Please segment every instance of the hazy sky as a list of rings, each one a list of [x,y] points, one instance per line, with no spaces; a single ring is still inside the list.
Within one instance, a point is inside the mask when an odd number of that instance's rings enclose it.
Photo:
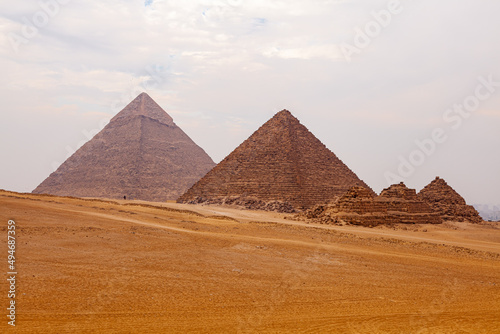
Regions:
[[[217,162],[222,159],[279,110],[288,109],[377,193],[397,179],[419,190],[439,174],[471,203],[500,203],[500,19],[500,2],[488,0],[403,0],[399,1],[345,0],[274,1],[270,0],[146,0],[72,0],[24,0],[0,2],[0,188],[25,192],[32,190],[72,153],[140,92],[146,91],[174,118],[175,122]]]

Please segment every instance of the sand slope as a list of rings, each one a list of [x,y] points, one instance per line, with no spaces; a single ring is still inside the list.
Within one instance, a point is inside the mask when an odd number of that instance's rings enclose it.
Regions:
[[[493,225],[448,224],[443,226],[413,226],[405,229],[317,226],[290,220],[285,215],[214,207],[181,205],[173,203],[148,203],[88,200],[1,192],[0,197],[0,231],[5,237],[8,218],[17,222],[18,316],[15,331],[3,320],[0,326],[2,332],[31,333],[263,333],[500,333],[500,230]],[[7,305],[7,282],[0,280],[0,304]],[[2,236],[0,249],[6,264],[6,238]]]

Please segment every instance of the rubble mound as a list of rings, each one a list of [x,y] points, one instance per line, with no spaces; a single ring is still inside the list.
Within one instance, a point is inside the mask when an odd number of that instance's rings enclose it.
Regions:
[[[433,209],[426,203],[419,199],[415,189],[409,189],[403,182],[393,185],[383,190],[377,200],[386,203],[387,211],[390,212],[396,212],[412,214],[422,214],[433,213]]]
[[[312,221],[327,224],[341,224],[345,223],[354,225],[373,226],[384,224],[421,224],[425,223],[434,224],[442,223],[440,216],[432,210],[430,206],[420,200],[417,195],[415,190],[407,188],[402,182],[383,190],[380,196],[373,196],[371,192],[367,189],[362,187],[353,187],[348,191],[335,203],[328,205],[319,205],[306,212],[304,216]]]
[[[296,211],[293,206],[289,203],[280,201],[273,201],[265,202],[256,198],[245,197],[237,196],[232,196],[224,198],[209,198],[197,197],[190,201],[185,204],[204,204],[227,205],[236,206],[244,209],[255,210],[273,211],[283,213],[295,213]]]
[[[446,181],[440,177],[436,177],[433,181],[419,192],[418,197],[432,207],[434,211],[440,214],[445,221],[468,221],[472,223],[479,223],[483,221],[476,209],[472,206],[468,205],[463,197],[458,194],[452,187],[448,185]]]
[[[334,208],[339,212],[362,214],[387,213],[387,209],[385,205],[375,200],[375,196],[368,190],[366,188],[357,186],[352,188],[341,197],[337,202]]]

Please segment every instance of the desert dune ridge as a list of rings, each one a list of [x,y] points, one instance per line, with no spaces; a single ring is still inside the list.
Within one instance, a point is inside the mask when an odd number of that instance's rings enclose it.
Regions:
[[[374,227],[321,225],[298,221],[290,214],[245,210],[221,206],[73,198],[0,191],[2,233],[6,233],[6,221],[14,219],[18,228],[18,259],[19,283],[17,301],[19,308],[16,332],[28,333],[51,332],[242,332],[287,332],[400,333],[409,330],[422,333],[495,332],[500,326],[500,229],[497,223],[475,224],[452,222],[436,225],[399,225]],[[4,292],[8,285],[3,281],[0,286]],[[7,249],[5,237],[1,247]]]

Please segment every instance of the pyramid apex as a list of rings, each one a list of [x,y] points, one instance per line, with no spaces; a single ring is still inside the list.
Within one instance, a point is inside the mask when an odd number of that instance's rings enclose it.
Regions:
[[[436,178],[430,183],[434,184],[438,184],[437,183],[445,185],[447,185],[447,183],[444,179],[439,177],[440,176],[436,176]]]
[[[141,92],[136,98],[137,99],[141,99],[143,100],[148,99],[154,101],[151,97],[150,95],[145,92]]]
[[[443,179],[437,176],[433,181],[423,188],[419,193],[419,197],[425,201],[438,212],[446,216],[446,220],[455,220],[462,221],[465,219],[471,222],[480,222],[483,220],[472,206],[468,206],[465,199],[457,192]]]
[[[300,122],[289,110],[285,109],[284,109],[274,115],[271,119],[272,120],[286,120],[291,121],[291,120]]]
[[[165,112],[146,92],[142,92],[134,99],[110,121],[112,122],[117,119],[122,117],[139,116],[145,116],[170,126],[175,126],[172,117]]]
[[[280,111],[276,114],[276,116],[281,115],[293,116],[291,112],[289,110],[285,109],[284,109]]]
[[[380,193],[380,197],[384,198],[388,198],[395,197],[393,198],[413,199],[417,197],[417,194],[415,189],[408,188],[403,181],[398,184],[394,184],[389,187],[385,189]]]
[[[150,96],[150,95],[145,92],[141,92],[134,100],[141,100],[143,103],[145,100],[149,100],[154,101]]]

